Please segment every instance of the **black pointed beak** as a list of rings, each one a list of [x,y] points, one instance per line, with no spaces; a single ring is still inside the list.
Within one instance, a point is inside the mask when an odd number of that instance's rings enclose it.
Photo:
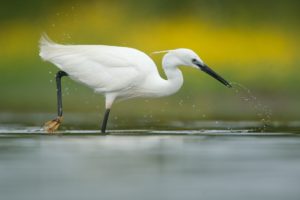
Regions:
[[[214,78],[219,81],[223,84],[229,88],[231,88],[232,87],[230,83],[228,82],[223,78],[215,72],[205,64],[203,64],[199,62],[198,63],[197,61],[193,63],[196,64],[200,69],[201,70],[208,74]]]

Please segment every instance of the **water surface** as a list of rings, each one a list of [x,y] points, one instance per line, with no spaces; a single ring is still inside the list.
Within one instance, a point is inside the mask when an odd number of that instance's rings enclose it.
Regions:
[[[65,128],[55,135],[48,135],[38,126],[29,126],[24,124],[4,123],[0,124],[0,191],[1,199],[10,200],[20,199],[29,200],[41,199],[45,200],[62,199],[151,199],[213,199],[231,200],[236,199],[269,199],[276,200],[299,199],[300,193],[300,153],[299,122],[274,122],[271,128],[261,131],[260,122],[248,121],[241,122],[225,121],[171,121],[158,128],[130,129],[113,129],[109,135],[100,135],[98,130],[90,129],[71,129]]]

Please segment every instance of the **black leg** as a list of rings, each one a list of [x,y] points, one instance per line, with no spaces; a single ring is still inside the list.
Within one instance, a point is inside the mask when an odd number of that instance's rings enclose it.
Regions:
[[[61,83],[61,78],[65,76],[69,76],[68,75],[66,72],[62,71],[58,71],[56,75],[56,79],[57,93],[57,108],[58,116],[61,117],[62,117],[63,111],[62,104],[62,100]]]
[[[108,120],[110,111],[110,109],[106,109],[102,123],[101,132],[104,133],[105,133]]]
[[[68,74],[67,73],[63,71],[59,71],[58,73],[57,71],[56,77],[57,95],[57,110],[58,114],[57,118],[54,119],[45,123],[44,125],[44,129],[49,133],[51,133],[55,132],[58,128],[62,121],[63,110],[62,105],[62,100],[61,83],[61,78],[64,76],[68,76]]]

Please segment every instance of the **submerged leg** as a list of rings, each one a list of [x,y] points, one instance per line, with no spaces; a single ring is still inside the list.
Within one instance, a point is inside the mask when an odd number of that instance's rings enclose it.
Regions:
[[[105,133],[106,131],[107,124],[109,116],[110,110],[111,109],[106,109],[102,123],[101,129],[101,133]]]
[[[68,75],[66,72],[62,71],[58,71],[56,75],[56,79],[57,95],[57,118],[54,119],[45,123],[44,126],[44,131],[45,129],[48,133],[52,133],[56,130],[57,130],[62,121],[63,110],[62,105],[62,100],[61,83],[61,78]]]

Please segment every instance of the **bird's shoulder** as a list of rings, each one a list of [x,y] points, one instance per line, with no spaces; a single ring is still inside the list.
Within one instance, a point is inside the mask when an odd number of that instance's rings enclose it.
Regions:
[[[134,68],[137,70],[157,70],[156,66],[153,60],[145,53],[139,50],[134,48],[117,46],[99,45],[74,45],[74,50],[76,49],[78,53],[85,57],[87,59],[108,67],[115,67],[119,68],[126,67]]]

